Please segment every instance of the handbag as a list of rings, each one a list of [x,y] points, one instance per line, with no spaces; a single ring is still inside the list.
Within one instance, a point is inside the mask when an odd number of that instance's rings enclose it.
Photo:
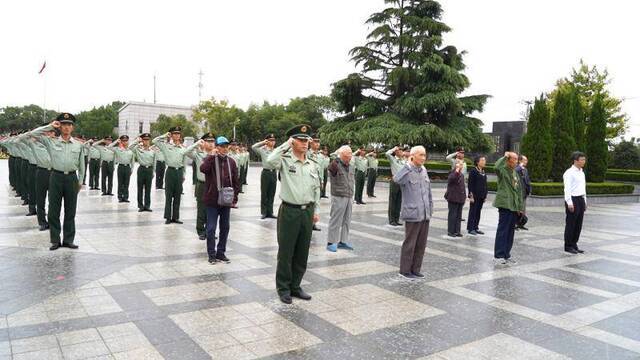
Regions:
[[[221,187],[220,171],[219,158],[218,156],[215,157],[216,173],[217,184],[218,194],[218,205],[222,207],[232,207],[235,195],[234,187]],[[230,181],[232,184],[231,172],[229,160],[227,160]]]

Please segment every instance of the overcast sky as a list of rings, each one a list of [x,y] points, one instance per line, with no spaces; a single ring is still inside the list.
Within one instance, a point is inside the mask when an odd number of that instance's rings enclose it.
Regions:
[[[1,1],[0,106],[44,103],[46,86],[46,108],[76,112],[118,100],[153,101],[153,75],[157,74],[157,102],[193,106],[198,100],[198,71],[203,70],[203,97],[225,98],[241,107],[264,101],[285,102],[291,97],[330,93],[330,84],[355,70],[348,57],[348,49],[363,43],[367,30],[364,22],[370,14],[384,7],[383,0],[345,0],[143,1],[46,1]],[[453,30],[446,38],[446,42],[468,52],[465,61],[472,85],[468,93],[486,93],[493,96],[483,113],[479,115],[488,131],[493,121],[519,120],[524,109],[522,102],[552,89],[556,80],[569,74],[581,57],[588,63],[608,68],[613,80],[611,90],[615,96],[625,97],[624,110],[631,118],[630,135],[640,136],[640,78],[637,40],[633,34],[640,34],[640,5],[637,1],[619,0],[598,1],[592,0],[443,0],[444,20]],[[47,68],[43,76],[36,73],[46,58]]]

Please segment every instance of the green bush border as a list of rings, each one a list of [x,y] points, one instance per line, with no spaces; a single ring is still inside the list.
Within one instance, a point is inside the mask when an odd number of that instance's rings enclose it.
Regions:
[[[609,195],[628,194],[632,194],[634,190],[634,186],[630,184],[626,184],[606,182],[604,183],[587,183],[587,195]],[[562,183],[532,183],[532,195],[541,196],[562,196],[564,193],[564,187]],[[496,191],[497,186],[497,182],[493,181],[488,181],[488,187],[489,191]]]

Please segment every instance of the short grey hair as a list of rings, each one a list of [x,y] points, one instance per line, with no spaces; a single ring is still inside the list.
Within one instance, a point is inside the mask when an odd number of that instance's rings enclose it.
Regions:
[[[410,155],[412,156],[420,152],[422,152],[426,154],[426,149],[421,145],[417,145],[419,146],[415,146],[410,149]]]
[[[335,152],[339,155],[340,155],[347,151],[352,152],[352,151],[351,147],[347,145],[343,145]]]

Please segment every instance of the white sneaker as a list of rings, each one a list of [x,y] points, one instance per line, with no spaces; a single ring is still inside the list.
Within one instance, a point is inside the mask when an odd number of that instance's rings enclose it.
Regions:
[[[517,263],[517,261],[512,258],[510,258],[506,260],[507,263],[511,265],[516,265]]]
[[[494,265],[506,265],[508,264],[508,260],[503,258],[494,258],[493,261]]]

